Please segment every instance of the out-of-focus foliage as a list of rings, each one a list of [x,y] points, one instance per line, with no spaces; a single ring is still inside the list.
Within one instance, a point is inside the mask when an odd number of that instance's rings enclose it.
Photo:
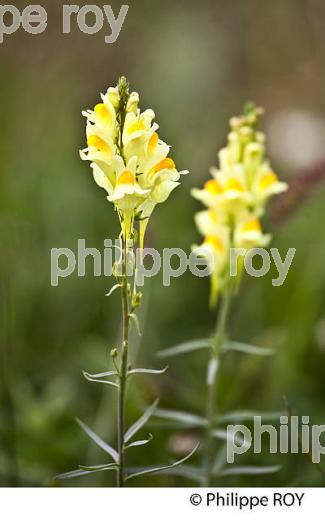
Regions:
[[[248,98],[265,107],[270,158],[283,179],[289,180],[303,167],[310,166],[321,157],[325,125],[324,96],[325,66],[325,7],[321,0],[275,2],[206,0],[200,3],[190,0],[155,2],[147,0],[133,1],[117,43],[105,46],[102,33],[91,37],[74,30],[71,35],[61,35],[61,3],[44,1],[50,22],[45,34],[31,37],[20,30],[0,47],[1,76],[0,89],[0,176],[1,232],[0,485],[53,485],[52,476],[82,464],[105,464],[100,450],[92,446],[73,419],[76,414],[113,445],[115,426],[107,420],[113,416],[114,390],[84,381],[80,371],[100,371],[109,367],[109,352],[119,338],[120,306],[118,294],[105,298],[113,280],[92,277],[90,260],[86,278],[70,277],[60,281],[58,289],[50,286],[50,248],[69,247],[76,252],[78,238],[85,238],[87,246],[102,250],[104,238],[115,238],[118,231],[115,213],[93,182],[89,168],[79,160],[78,151],[84,144],[84,124],[80,110],[97,102],[97,92],[116,82],[118,75],[125,74],[141,94],[143,106],[153,106],[160,123],[160,134],[175,146],[174,161],[191,172],[166,204],[156,209],[146,241],[157,248],[182,247],[186,250],[198,239],[192,219],[200,205],[189,196],[190,188],[203,183],[225,138],[229,116],[238,113]],[[290,246],[298,250],[284,287],[272,287],[271,280],[276,271],[261,279],[245,279],[231,319],[232,338],[276,349],[274,359],[229,354],[223,366],[218,390],[220,411],[243,409],[281,410],[284,393],[299,415],[309,415],[313,423],[324,424],[325,298],[323,213],[325,189],[320,187],[292,218],[276,225],[273,244],[284,254]],[[137,365],[159,366],[156,351],[185,340],[207,336],[214,326],[215,316],[208,309],[208,281],[186,274],[164,289],[160,275],[147,283],[141,317],[143,334],[140,342],[134,335],[134,355],[141,346]],[[128,402],[128,418],[136,420],[140,410],[158,394],[163,407],[203,412],[204,350],[194,356],[174,358],[167,374],[157,378],[140,375]],[[269,455],[266,450],[258,459],[259,464],[283,464],[282,472],[263,477],[222,477],[219,485],[322,485],[321,476],[302,455]],[[152,426],[153,440],[147,447],[129,451],[130,462],[136,467],[166,461],[166,451],[175,459],[195,443],[195,432],[186,435]],[[175,477],[158,476],[136,480],[135,485],[189,485],[189,481]],[[113,476],[101,473],[73,482],[73,485],[111,485]],[[240,462],[248,464],[257,459],[248,453]],[[112,1],[115,11],[121,3]]]

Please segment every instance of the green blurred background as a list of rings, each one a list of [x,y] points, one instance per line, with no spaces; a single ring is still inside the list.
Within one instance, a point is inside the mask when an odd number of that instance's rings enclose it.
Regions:
[[[156,248],[181,247],[187,251],[198,238],[192,216],[201,206],[190,197],[190,188],[203,184],[228,131],[228,118],[240,112],[244,102],[250,98],[266,108],[264,128],[268,135],[269,154],[280,177],[294,183],[304,171],[304,194],[323,176],[325,121],[324,92],[325,70],[325,6],[323,0],[239,0],[171,1],[133,0],[117,43],[108,46],[103,42],[109,28],[89,37],[74,28],[70,35],[61,35],[61,2],[42,1],[50,21],[46,33],[35,37],[20,31],[6,38],[0,49],[1,78],[0,87],[1,320],[0,375],[0,486],[53,486],[52,476],[84,464],[106,463],[105,454],[91,444],[73,419],[78,416],[114,444],[115,390],[85,382],[80,371],[101,371],[109,365],[109,351],[119,341],[120,315],[119,295],[104,297],[114,280],[92,277],[90,261],[86,278],[72,276],[61,281],[57,289],[50,286],[50,248],[67,246],[76,252],[78,238],[85,238],[87,246],[102,250],[104,238],[115,238],[118,232],[116,217],[103,192],[94,184],[89,166],[80,161],[78,151],[84,144],[85,122],[80,112],[95,105],[101,91],[116,83],[118,76],[124,73],[141,96],[141,107],[155,109],[161,137],[173,146],[172,155],[179,168],[191,171],[167,203],[156,208],[146,242]],[[227,356],[222,367],[218,391],[218,404],[220,412],[250,408],[269,412],[283,409],[282,395],[286,395],[298,415],[309,415],[313,423],[324,424],[325,363],[324,188],[320,181],[310,197],[301,197],[299,208],[290,208],[289,214],[265,223],[274,235],[273,245],[284,255],[290,246],[298,250],[285,284],[281,288],[272,287],[273,272],[261,279],[245,279],[231,317],[231,338],[276,349],[274,358],[255,358],[237,354]],[[208,310],[209,282],[186,274],[164,289],[160,275],[147,283],[141,313],[142,339],[133,338],[133,356],[138,366],[162,366],[155,356],[160,349],[182,341],[207,336],[214,327],[215,315]],[[135,420],[143,407],[160,395],[162,406],[202,414],[204,403],[205,357],[203,352],[172,359],[168,373],[158,378],[142,377],[133,383],[128,402],[128,421]],[[303,455],[268,455],[267,450],[257,458],[249,453],[241,458],[239,464],[282,464],[282,471],[265,477],[231,476],[217,479],[217,485],[324,485],[324,479]],[[154,439],[150,445],[128,453],[130,465],[159,464],[182,455],[195,440],[197,434],[153,427]],[[134,481],[135,486],[192,485],[187,479],[157,476]],[[105,473],[69,482],[77,486],[114,485],[114,477]],[[115,14],[122,4],[113,0]],[[307,173],[320,164],[314,176]],[[22,8],[28,3],[14,2]]]

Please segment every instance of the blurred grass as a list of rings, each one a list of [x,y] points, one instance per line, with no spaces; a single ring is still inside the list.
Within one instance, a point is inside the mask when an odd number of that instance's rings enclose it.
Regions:
[[[1,284],[0,485],[53,485],[52,476],[83,463],[103,463],[102,453],[91,446],[72,418],[77,415],[114,443],[114,392],[83,381],[81,370],[102,370],[108,366],[108,353],[119,337],[120,305],[117,294],[108,300],[104,295],[112,284],[111,279],[73,276],[62,280],[58,288],[50,287],[50,248],[67,246],[76,251],[78,237],[86,239],[87,246],[102,249],[104,238],[115,238],[118,229],[113,210],[93,181],[88,165],[82,164],[77,153],[84,143],[84,122],[80,111],[95,104],[100,93],[122,73],[130,79],[132,87],[141,93],[141,108],[151,106],[156,112],[162,138],[173,145],[172,155],[180,169],[188,168],[191,172],[167,203],[157,208],[150,225],[147,242],[160,250],[166,247],[182,247],[188,251],[197,238],[192,215],[200,206],[188,195],[191,187],[203,183],[225,139],[229,117],[239,112],[244,101],[253,99],[267,109],[266,127],[281,110],[303,110],[324,120],[324,40],[325,8],[321,1],[260,3],[256,0],[232,2],[207,0],[203,6],[191,0],[153,2],[142,0],[132,4],[116,45],[104,45],[104,32],[90,37],[76,31],[66,36],[60,35],[61,4],[44,1],[50,22],[45,34],[32,37],[19,31],[0,47],[1,78],[0,89],[0,178]],[[325,238],[322,226],[325,192],[323,187],[291,219],[273,229],[274,245],[284,254],[290,246],[298,250],[284,287],[275,288],[271,286],[272,273],[262,279],[246,279],[232,314],[232,338],[275,348],[278,354],[271,360],[229,355],[222,369],[218,391],[221,411],[243,408],[281,410],[283,393],[300,415],[309,415],[314,423],[324,423],[325,299],[324,260]],[[208,283],[187,273],[164,289],[160,275],[147,283],[142,318],[143,333],[138,363],[158,367],[155,352],[177,342],[208,335],[214,325],[215,316],[208,311]],[[141,377],[130,393],[128,417],[136,419],[142,406],[160,395],[162,406],[202,413],[203,406],[204,354],[174,358],[167,375],[160,378]],[[270,456],[265,453],[257,463],[283,464],[281,473],[263,477],[229,477],[219,480],[219,485],[322,485],[318,472],[300,455]],[[153,444],[129,454],[133,466],[167,461],[172,431],[156,429]],[[290,149],[284,165],[283,151],[273,148],[271,157],[283,179],[296,173],[290,162]],[[139,479],[134,485],[187,485],[188,481],[162,476]],[[73,481],[72,485],[108,485],[114,482],[109,474]],[[120,2],[110,2],[116,12]]]

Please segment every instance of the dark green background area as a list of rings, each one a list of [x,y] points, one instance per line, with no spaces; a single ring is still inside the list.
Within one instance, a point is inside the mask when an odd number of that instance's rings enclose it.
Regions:
[[[269,151],[280,178],[290,180],[300,173],[300,162],[294,158],[297,149],[302,156],[316,125],[324,125],[325,42],[325,6],[321,0],[226,0],[132,1],[118,41],[110,46],[103,43],[109,28],[91,37],[74,30],[70,35],[61,35],[61,2],[42,1],[49,19],[47,32],[36,37],[21,31],[6,38],[0,49],[0,226],[1,242],[0,265],[1,326],[0,361],[0,485],[53,486],[53,475],[76,468],[78,464],[98,464],[106,462],[105,453],[92,446],[72,417],[78,416],[114,445],[115,390],[85,382],[80,371],[102,371],[108,367],[110,349],[119,342],[120,314],[119,296],[103,297],[115,281],[91,276],[91,263],[85,279],[75,275],[60,281],[58,289],[50,286],[50,250],[54,247],[69,247],[76,252],[78,238],[85,238],[87,245],[102,250],[104,238],[115,238],[118,232],[116,215],[100,189],[95,184],[88,164],[80,162],[78,150],[84,146],[85,121],[80,112],[95,105],[101,93],[123,73],[141,96],[141,108],[154,108],[162,138],[172,145],[172,156],[179,168],[191,171],[165,205],[158,206],[151,221],[146,243],[161,251],[165,247],[182,247],[186,252],[199,239],[192,216],[201,206],[189,196],[191,187],[201,185],[208,176],[208,168],[217,161],[217,151],[225,142],[229,117],[239,113],[244,102],[250,98],[266,108],[264,127],[275,144]],[[282,395],[286,395],[297,414],[310,416],[311,423],[324,424],[325,362],[324,189],[319,183],[313,194],[288,218],[275,224],[266,219],[264,226],[274,234],[273,244],[284,255],[290,246],[298,250],[285,284],[279,288],[271,286],[274,271],[262,279],[245,278],[231,317],[231,338],[276,349],[273,359],[229,354],[222,366],[218,390],[219,412],[240,409],[275,411],[283,409]],[[160,367],[156,352],[178,342],[206,336],[213,330],[216,315],[208,310],[209,282],[186,274],[164,289],[161,276],[147,282],[141,314],[142,338],[133,337],[133,353],[137,366]],[[205,394],[205,358],[203,352],[172,359],[167,375],[134,379],[127,406],[129,422],[136,419],[145,405],[160,395],[162,406],[203,414]],[[266,449],[258,458],[249,453],[239,459],[239,464],[282,464],[282,470],[274,475],[218,478],[217,485],[324,485],[324,479],[302,455],[269,455]],[[128,453],[130,465],[160,464],[182,455],[197,435],[153,426],[154,439],[150,445]],[[291,145],[278,138],[275,120],[280,113],[306,113],[309,126],[288,126],[285,131]],[[135,485],[191,485],[190,481],[173,477],[157,476],[134,481]],[[113,476],[106,473],[73,481],[71,485],[113,485]],[[311,167],[321,158],[315,146],[303,166]],[[121,3],[112,1],[116,13]]]

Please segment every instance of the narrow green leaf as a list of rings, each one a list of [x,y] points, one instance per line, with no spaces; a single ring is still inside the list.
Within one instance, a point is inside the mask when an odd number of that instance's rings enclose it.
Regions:
[[[278,465],[276,466],[266,466],[262,467],[254,466],[236,466],[232,468],[227,467],[219,472],[217,476],[243,475],[262,475],[271,474],[280,471],[282,468],[282,466]]]
[[[207,386],[212,386],[214,383],[219,367],[219,363],[218,359],[215,358],[217,357],[213,357],[209,362],[208,364],[207,377]]]
[[[156,417],[167,419],[191,426],[205,426],[207,422],[205,418],[196,415],[181,411],[169,410],[162,409],[158,409],[152,414]]]
[[[149,406],[142,416],[128,429],[124,436],[124,442],[126,443],[140,430],[153,414],[158,404],[159,400],[158,399],[150,406]]]
[[[126,477],[126,480],[140,476],[148,474],[151,474],[174,468],[182,464],[191,458],[197,450],[199,446],[199,442],[192,451],[185,457],[184,458],[169,465],[162,466],[145,469],[131,474]]]
[[[202,468],[193,466],[185,465],[181,465],[181,466],[169,468],[165,470],[162,470],[160,474],[167,475],[184,477],[197,483],[198,484],[203,484],[205,478],[202,474]]]
[[[227,462],[227,443],[223,443],[223,444],[219,450],[217,451],[215,459],[213,465],[213,474],[215,475],[219,475],[219,473],[225,465]]]
[[[137,369],[130,370],[127,374],[127,376],[131,375],[140,374],[147,374],[158,375],[163,374],[168,370],[168,366],[164,367],[166,368],[160,370],[150,369],[141,368]]]
[[[125,449],[128,449],[132,447],[137,447],[145,445],[149,443],[153,438],[152,434],[149,434],[149,438],[148,439],[140,440],[134,442],[125,446]]]
[[[110,289],[109,294],[108,292],[105,296],[109,297],[110,296],[119,288],[123,287],[122,286],[121,284],[117,284],[115,285]]]
[[[106,471],[113,470],[117,469],[118,466],[115,464],[110,464],[106,465],[94,466],[93,467],[84,469],[80,466],[78,470],[76,470],[69,472],[61,474],[55,477],[55,480],[64,480],[78,477],[83,476],[102,471]]]
[[[248,354],[263,356],[267,356],[274,355],[275,351],[273,349],[269,348],[265,348],[259,347],[244,343],[231,341],[227,341],[223,347],[222,350],[224,352],[233,351],[237,351]]]
[[[138,334],[141,338],[141,332],[140,325],[138,317],[135,313],[131,313],[129,316],[133,321],[135,325]]]
[[[234,440],[239,443],[241,444],[241,446],[249,448],[251,444],[247,442],[245,436],[241,433],[236,433],[234,437],[231,433],[226,430],[215,429],[213,430],[212,431],[212,436],[218,439],[223,440],[229,441],[233,442]]]
[[[214,429],[211,433],[213,437],[222,440],[228,440],[229,436],[228,432],[226,430]]]
[[[117,463],[119,460],[119,456],[117,451],[102,439],[85,424],[79,419],[77,417],[76,420],[85,433],[102,449],[111,456],[113,460]]]
[[[286,412],[282,411],[274,412],[263,412],[257,411],[241,410],[236,411],[232,411],[223,415],[222,415],[217,418],[217,422],[222,423],[234,422],[239,421],[249,421],[254,419],[254,417],[260,417],[265,420],[274,420],[279,419],[282,415],[286,415]]]
[[[83,370],[83,375],[85,375],[85,374],[93,379],[101,378],[106,377],[110,377],[118,375],[117,371],[112,371],[96,374],[90,374],[84,371]]]
[[[89,381],[92,382],[106,384],[114,387],[119,388],[119,386],[117,383],[107,380],[99,379],[96,377],[91,376],[91,375],[86,372],[83,372],[84,377]]]
[[[208,337],[203,339],[200,339],[183,343],[177,345],[161,351],[156,355],[160,358],[164,358],[176,356],[185,353],[200,349],[209,348],[211,347],[211,341]]]
[[[84,471],[92,472],[97,471],[101,469],[107,469],[107,468],[111,469],[118,468],[118,464],[112,463],[108,464],[95,466],[89,466],[79,465],[79,469],[83,470]]]

